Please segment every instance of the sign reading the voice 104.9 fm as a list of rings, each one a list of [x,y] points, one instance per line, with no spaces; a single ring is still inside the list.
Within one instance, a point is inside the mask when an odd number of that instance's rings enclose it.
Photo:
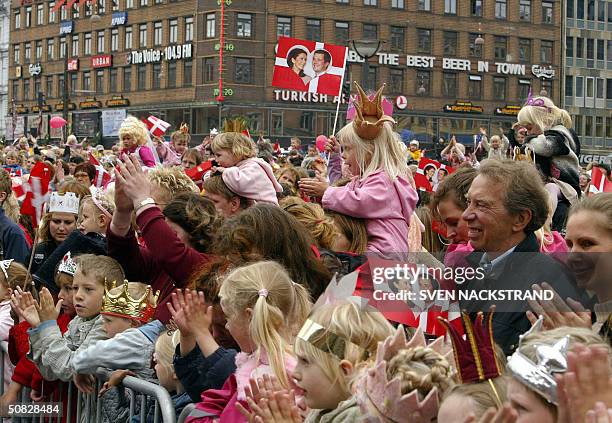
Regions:
[[[128,63],[135,64],[142,64],[155,63],[164,60],[170,61],[175,60],[188,59],[192,58],[192,44],[183,44],[181,45],[174,45],[166,47],[162,50],[153,49],[149,49],[137,51],[132,51],[128,56]]]

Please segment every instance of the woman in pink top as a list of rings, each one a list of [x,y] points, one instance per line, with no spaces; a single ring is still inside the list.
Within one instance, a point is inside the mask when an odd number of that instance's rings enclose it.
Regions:
[[[263,202],[278,205],[276,193],[282,191],[281,185],[276,181],[271,165],[261,159],[255,157],[256,153],[255,146],[252,140],[242,133],[236,132],[226,132],[215,137],[212,142],[212,149],[218,164],[212,171],[222,172],[222,178],[227,187],[233,192],[240,196],[256,202]]]

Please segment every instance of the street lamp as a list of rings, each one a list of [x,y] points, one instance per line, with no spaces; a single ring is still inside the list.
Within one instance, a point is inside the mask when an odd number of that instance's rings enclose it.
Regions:
[[[381,40],[350,40],[350,44],[352,48],[360,57],[364,59],[362,71],[362,84],[364,89],[369,88],[375,89],[375,87],[367,87],[367,80],[369,72],[369,67],[368,60],[372,57],[374,57],[385,42]]]

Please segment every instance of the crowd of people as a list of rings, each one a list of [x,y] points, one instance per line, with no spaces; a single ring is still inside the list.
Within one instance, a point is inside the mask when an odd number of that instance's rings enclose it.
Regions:
[[[612,343],[610,306],[612,302],[612,193],[590,194],[577,159],[581,149],[567,113],[544,97],[529,98],[510,133],[488,136],[483,128],[476,141],[484,157],[466,156],[465,146],[452,139],[440,156],[434,191],[421,191],[414,181],[421,169],[419,162],[427,158],[416,140],[405,145],[381,106],[382,90],[370,98],[359,89],[355,118],[335,134],[303,147],[296,137],[287,150],[264,139],[252,140],[241,120],[228,121],[224,131],[214,131],[195,147],[185,124],[166,139],[151,135],[142,121],[129,116],[119,128],[119,142],[109,150],[68,137],[64,146],[45,146],[25,137],[1,149],[5,172],[0,172],[0,339],[8,341],[1,409],[19,401],[23,388],[30,388],[32,401],[47,401],[59,392],[66,406],[70,381],[83,393],[94,393],[98,366],[113,372],[100,391],[103,422],[128,422],[132,411],[143,421],[154,421],[154,407],[131,410],[131,392],[121,384],[130,375],[161,385],[172,397],[177,417],[192,402],[186,422],[390,422],[575,423],[612,421]],[[389,291],[464,293],[454,311],[446,302],[403,300],[401,312],[390,302],[377,302],[376,291],[385,288],[372,278],[381,262],[390,269],[401,262],[419,269],[479,269],[461,280],[424,273],[416,279],[386,275]],[[29,199],[38,208],[36,193],[47,194],[41,218],[21,207]],[[48,190],[39,191],[41,162],[47,174]],[[505,299],[482,292],[514,292]]]

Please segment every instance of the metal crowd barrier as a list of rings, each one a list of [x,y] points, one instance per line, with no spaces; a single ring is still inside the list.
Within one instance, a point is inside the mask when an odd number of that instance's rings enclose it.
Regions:
[[[54,402],[65,402],[65,406],[62,412],[63,416],[51,417],[42,416],[14,418],[10,419],[4,418],[4,422],[11,421],[15,423],[102,423],[102,403],[98,397],[98,393],[103,384],[110,376],[113,371],[98,367],[96,377],[95,391],[91,394],[84,394],[77,389],[73,382],[66,382],[67,389],[60,388],[55,390],[51,398],[45,401]],[[177,423],[174,405],[167,390],[156,384],[131,376],[127,376],[122,383],[123,387],[130,392],[129,417],[128,423],[146,423],[150,407],[154,407],[153,418],[153,423]],[[8,352],[8,344],[5,340],[0,345],[0,394],[4,394],[4,359]],[[29,404],[33,402],[30,396],[31,390],[27,388],[23,388],[18,404]],[[75,392],[77,392],[75,405],[73,401]],[[137,410],[137,400],[141,409]],[[65,399],[62,394],[66,391]]]

